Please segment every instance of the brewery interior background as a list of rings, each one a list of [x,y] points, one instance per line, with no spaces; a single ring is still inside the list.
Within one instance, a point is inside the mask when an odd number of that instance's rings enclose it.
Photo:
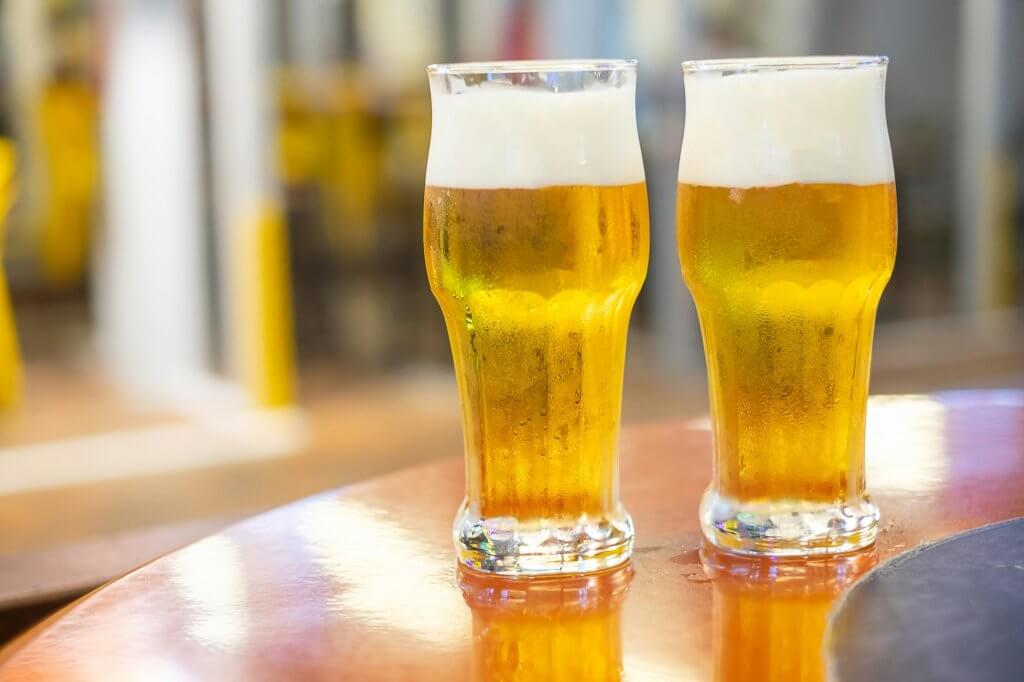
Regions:
[[[262,509],[424,460],[461,452],[459,410],[441,317],[427,289],[421,250],[422,189],[431,115],[424,66],[431,62],[524,58],[639,57],[639,121],[652,207],[652,266],[634,318],[627,368],[625,422],[702,414],[706,407],[703,363],[692,305],[680,279],[674,240],[673,188],[684,112],[680,60],[699,57],[861,53],[889,55],[888,111],[899,193],[899,256],[881,307],[872,380],[875,394],[1024,386],[1024,81],[1024,3],[1007,0],[778,0],[266,0],[3,0],[0,11],[0,208],[5,212],[3,262],[11,303],[0,296],[0,636],[8,636],[56,605],[158,554]]]

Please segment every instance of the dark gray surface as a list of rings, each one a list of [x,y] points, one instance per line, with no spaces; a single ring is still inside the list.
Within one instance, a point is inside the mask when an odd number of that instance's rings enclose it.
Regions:
[[[875,570],[848,593],[832,620],[829,649],[832,678],[841,682],[918,681],[1024,682],[1024,519],[1016,519],[969,531],[897,557]]]

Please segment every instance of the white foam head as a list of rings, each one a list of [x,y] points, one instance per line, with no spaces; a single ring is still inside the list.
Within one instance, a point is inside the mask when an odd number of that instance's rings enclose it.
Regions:
[[[644,174],[635,116],[635,80],[616,86],[596,86],[583,90],[556,92],[486,82],[457,93],[446,92],[432,80],[432,130],[426,176],[427,185],[463,188],[532,188],[561,185],[619,185],[643,182]]]
[[[792,60],[803,67],[783,70],[760,67],[749,71],[723,73],[724,69],[704,68],[685,70],[686,114],[678,181],[693,184],[727,187],[767,187],[793,183],[838,183],[867,185],[893,181],[893,168],[884,107],[885,60],[864,64],[855,58],[826,60],[844,65],[821,68],[810,65],[813,60]]]

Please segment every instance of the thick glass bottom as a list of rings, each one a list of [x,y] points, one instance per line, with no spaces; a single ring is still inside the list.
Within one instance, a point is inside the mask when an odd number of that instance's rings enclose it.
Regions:
[[[865,496],[859,501],[837,505],[826,505],[795,500],[782,500],[766,502],[743,502],[720,495],[710,487],[701,498],[700,519],[703,533],[710,543],[721,550],[746,555],[796,556],[816,556],[848,553],[873,545],[876,539],[879,515],[878,508]]]
[[[569,574],[587,573],[611,568],[627,562],[632,552],[634,532],[631,518],[623,509],[599,519],[585,514],[570,524],[562,520],[520,521],[512,517],[484,518],[471,513],[465,502],[455,519],[453,534],[459,563],[471,569],[494,574],[514,576]]]

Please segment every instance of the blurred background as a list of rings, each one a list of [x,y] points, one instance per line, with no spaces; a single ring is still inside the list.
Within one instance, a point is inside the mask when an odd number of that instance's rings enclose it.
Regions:
[[[880,310],[872,382],[875,394],[976,387],[1024,387],[1024,74],[1024,3],[1008,0],[678,0],[1,0],[0,5],[0,207],[4,288],[0,288],[0,638],[112,576],[243,516],[319,491],[461,450],[459,409],[442,320],[426,285],[421,238],[422,189],[431,120],[424,65],[444,61],[576,57],[639,58],[638,115],[652,208],[652,267],[634,317],[626,376],[625,422],[703,414],[706,409],[704,368],[694,310],[678,273],[673,204],[684,107],[680,60],[756,55],[885,54],[890,57],[887,104],[899,196],[899,255]]]

